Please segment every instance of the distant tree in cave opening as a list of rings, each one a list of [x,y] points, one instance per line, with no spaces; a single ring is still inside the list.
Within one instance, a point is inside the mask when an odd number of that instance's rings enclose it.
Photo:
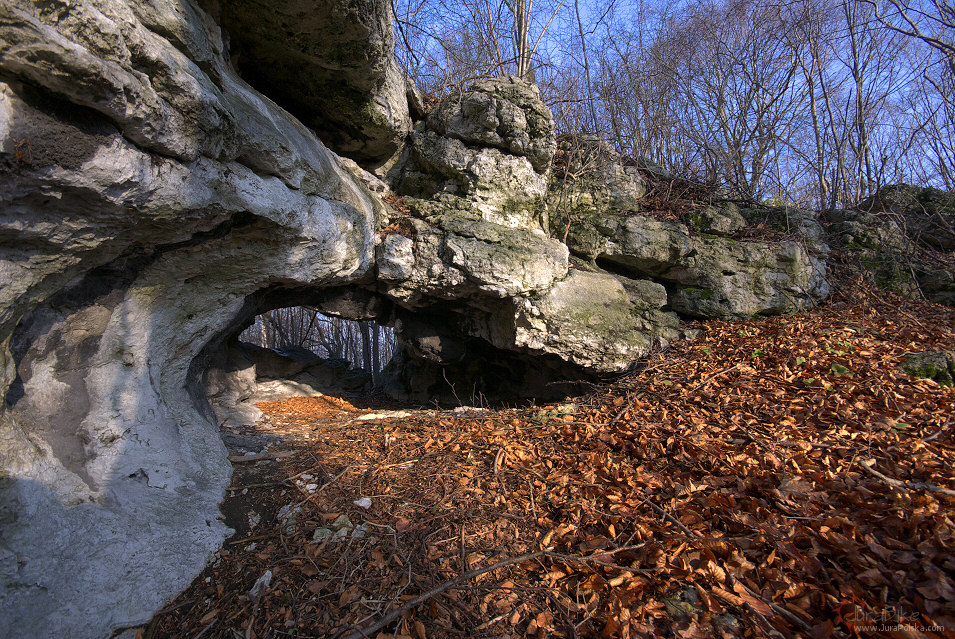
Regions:
[[[378,383],[379,374],[392,358],[397,346],[394,328],[379,325],[373,321],[359,321],[327,316],[314,309],[298,306],[271,310],[256,317],[253,323],[239,337],[240,341],[278,350],[298,348],[309,350],[322,357],[348,360],[353,366],[370,371],[374,385]]]

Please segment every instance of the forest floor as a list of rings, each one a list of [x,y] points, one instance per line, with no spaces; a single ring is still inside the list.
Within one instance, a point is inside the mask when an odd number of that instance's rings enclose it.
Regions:
[[[391,412],[359,407],[337,398],[295,398],[260,405],[269,419],[243,435],[268,437],[277,460],[239,461],[224,512],[236,534],[216,561],[140,633],[145,637],[332,637],[722,637],[955,637],[955,389],[910,377],[897,367],[909,352],[955,349],[955,310],[863,290],[800,315],[701,324],[702,335],[651,358],[644,369],[563,404],[500,410]]]

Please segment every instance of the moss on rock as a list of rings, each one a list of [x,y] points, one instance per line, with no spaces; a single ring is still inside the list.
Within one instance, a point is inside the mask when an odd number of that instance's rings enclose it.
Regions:
[[[914,378],[932,379],[942,386],[952,387],[955,383],[955,352],[947,351],[930,351],[909,356],[902,364],[901,368]]]

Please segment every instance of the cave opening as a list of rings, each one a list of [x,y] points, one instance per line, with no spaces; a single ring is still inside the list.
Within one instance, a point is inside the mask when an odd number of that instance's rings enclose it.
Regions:
[[[373,291],[351,286],[316,289],[288,288],[277,286],[250,296],[238,317],[207,351],[204,388],[220,424],[230,421],[250,422],[257,412],[255,403],[296,396],[337,396],[366,407],[443,407],[511,405],[558,400],[585,392],[597,378],[556,356],[499,349],[482,338],[467,334],[467,323],[473,320],[474,310],[443,302],[413,310],[400,307]]]
[[[239,342],[271,350],[289,360],[292,367],[296,367],[295,362],[316,364],[323,360],[325,365],[345,372],[352,371],[354,379],[366,378],[365,390],[381,387],[383,372],[396,352],[398,345],[395,329],[372,319],[356,320],[325,314],[315,307],[294,306],[273,309],[254,317],[252,323],[238,335]]]

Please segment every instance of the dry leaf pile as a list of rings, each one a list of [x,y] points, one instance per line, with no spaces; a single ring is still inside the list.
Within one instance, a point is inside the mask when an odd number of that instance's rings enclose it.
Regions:
[[[284,506],[300,507],[294,522],[264,515],[260,527],[239,532],[223,556],[145,630],[145,636],[210,637],[750,637],[953,636],[955,612],[955,496],[955,390],[906,376],[897,366],[908,352],[955,348],[955,311],[881,294],[836,300],[812,313],[747,321],[707,323],[699,340],[676,344],[642,371],[570,404],[472,413],[416,411],[411,416],[356,420],[362,408],[299,398],[262,406],[294,456],[257,464],[271,479],[245,488],[266,514]],[[259,598],[248,593],[267,570],[272,580]],[[250,479],[238,467],[232,495],[238,496]],[[315,477],[312,490],[304,488],[302,476]]]

